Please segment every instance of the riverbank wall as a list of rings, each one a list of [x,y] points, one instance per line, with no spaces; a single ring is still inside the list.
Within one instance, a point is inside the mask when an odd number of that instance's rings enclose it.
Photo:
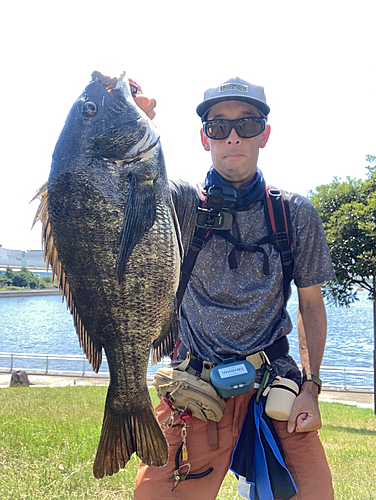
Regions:
[[[43,296],[61,295],[61,292],[57,288],[53,287],[49,287],[44,289],[35,289],[31,290],[28,289],[22,290],[0,291],[0,298],[8,298],[12,297],[13,298],[20,297]]]

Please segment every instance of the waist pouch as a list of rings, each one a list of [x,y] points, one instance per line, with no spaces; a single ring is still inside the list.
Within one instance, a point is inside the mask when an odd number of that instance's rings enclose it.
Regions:
[[[212,385],[198,377],[187,372],[174,369],[170,367],[160,368],[155,375],[152,385],[156,388],[159,398],[167,397],[171,402],[173,407],[178,410],[190,410],[193,416],[204,421],[211,420],[216,422],[220,421],[224,413],[226,406],[225,400],[221,398]]]

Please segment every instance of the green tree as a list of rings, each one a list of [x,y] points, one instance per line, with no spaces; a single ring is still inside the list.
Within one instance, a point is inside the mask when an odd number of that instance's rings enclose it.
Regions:
[[[20,272],[14,273],[13,281],[13,285],[15,286],[24,287],[29,287],[33,289],[34,289],[39,287],[39,280],[37,276],[35,275],[25,267],[21,267],[21,268]]]
[[[356,299],[357,285],[369,291],[369,298],[373,300],[374,338],[374,410],[376,415],[376,156],[367,155],[368,173],[365,181],[348,178],[343,183],[336,179],[329,185],[319,186],[315,192],[310,192],[310,197],[321,217],[329,246],[336,275],[336,279],[323,285],[324,295],[337,305],[343,305],[347,306]]]
[[[319,186],[316,191],[310,193],[310,198],[317,210],[322,220],[336,275],[336,279],[323,285],[323,291],[325,296],[337,305],[348,305],[356,299],[356,287],[361,286],[369,292],[370,299],[376,300],[375,282],[376,278],[376,156],[367,155],[368,171],[366,180],[357,180],[349,178],[342,182],[336,178],[331,184]]]
[[[15,273],[13,271],[8,265],[5,272],[5,273],[0,274],[0,287],[5,287],[12,286]]]
[[[5,276],[7,277],[11,280],[11,284],[13,284],[14,275],[16,274],[14,272],[8,265],[5,272]]]
[[[7,287],[11,285],[13,283],[9,279],[5,274],[6,273],[1,273],[0,276],[0,287]]]

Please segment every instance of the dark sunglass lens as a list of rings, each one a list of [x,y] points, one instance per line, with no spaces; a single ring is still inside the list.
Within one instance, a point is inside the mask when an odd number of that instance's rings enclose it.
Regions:
[[[206,134],[209,138],[216,139],[220,140],[221,139],[227,138],[230,132],[230,125],[228,122],[214,121],[206,124]]]
[[[240,120],[236,125],[235,129],[240,138],[250,138],[255,137],[260,134],[263,130],[263,121],[259,121],[249,120]]]

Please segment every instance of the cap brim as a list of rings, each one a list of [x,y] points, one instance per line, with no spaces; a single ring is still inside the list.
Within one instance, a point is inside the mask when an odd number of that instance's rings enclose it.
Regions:
[[[225,101],[240,101],[245,102],[253,106],[261,112],[265,117],[269,114],[270,110],[269,106],[261,100],[253,98],[247,96],[231,95],[225,95],[227,96],[216,97],[203,101],[196,109],[197,114],[202,118],[209,109],[216,104]]]

